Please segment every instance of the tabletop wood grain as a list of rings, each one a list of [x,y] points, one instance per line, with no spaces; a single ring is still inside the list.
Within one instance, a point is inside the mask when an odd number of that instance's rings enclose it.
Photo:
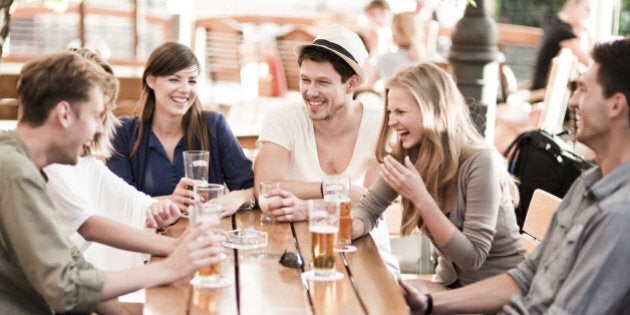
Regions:
[[[336,255],[336,270],[343,274],[343,279],[335,281],[311,281],[302,276],[303,270],[290,268],[280,265],[279,260],[284,251],[299,253],[304,261],[304,271],[310,271],[311,255],[311,237],[308,227],[308,221],[291,223],[264,224],[260,222],[260,211],[241,211],[232,217],[223,218],[222,227],[226,230],[250,228],[268,233],[268,246],[251,250],[238,250],[226,249],[229,255],[222,265],[222,275],[233,280],[233,285],[226,288],[195,290],[190,284],[191,277],[163,286],[148,289],[143,314],[314,314],[318,315],[339,314],[408,314],[408,308],[394,278],[381,259],[376,246],[369,235],[353,242],[357,248],[356,252]],[[188,219],[183,219],[168,230],[165,234],[176,237],[184,232],[188,224]],[[154,256],[151,261],[163,258]]]

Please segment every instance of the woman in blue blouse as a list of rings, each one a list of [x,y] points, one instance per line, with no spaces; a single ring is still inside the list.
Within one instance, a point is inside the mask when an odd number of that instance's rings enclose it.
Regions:
[[[122,125],[118,128],[113,143],[115,152],[107,161],[107,165],[111,170],[130,184],[151,196],[169,198],[184,210],[194,193],[186,188],[193,183],[190,179],[184,178],[183,150],[210,150],[210,161],[209,182],[213,183],[226,184],[230,192],[224,197],[224,215],[233,213],[240,207],[246,207],[252,204],[253,188],[253,178],[252,163],[245,155],[223,116],[217,112],[203,111],[197,95],[197,85],[200,69],[199,61],[189,47],[169,41],[154,50],[148,60],[143,74],[142,85],[143,93],[141,101],[143,105],[141,116],[130,116],[121,118]]]

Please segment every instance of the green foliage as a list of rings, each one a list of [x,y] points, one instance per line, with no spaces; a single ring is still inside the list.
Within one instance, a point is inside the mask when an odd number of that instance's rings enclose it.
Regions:
[[[543,27],[548,23],[555,13],[557,13],[565,2],[565,0],[496,0],[495,13],[497,22],[522,25],[538,27]]]
[[[619,34],[621,36],[626,36],[630,35],[630,0],[622,0],[622,9],[620,13],[620,17]]]

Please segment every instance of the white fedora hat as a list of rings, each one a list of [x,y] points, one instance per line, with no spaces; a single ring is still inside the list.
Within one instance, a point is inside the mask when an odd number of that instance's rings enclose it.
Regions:
[[[361,80],[360,84],[367,81],[367,76],[362,66],[368,55],[367,51],[364,44],[356,33],[345,27],[337,24],[332,24],[324,29],[310,44],[301,44],[296,46],[294,53],[299,56],[304,48],[310,46],[316,46],[328,49],[343,59],[359,76]]]

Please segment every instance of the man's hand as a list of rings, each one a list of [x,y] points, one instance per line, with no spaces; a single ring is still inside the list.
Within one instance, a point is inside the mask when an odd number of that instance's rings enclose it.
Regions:
[[[161,200],[152,204],[147,208],[146,213],[146,227],[151,228],[164,228],[169,226],[176,222],[180,218],[181,214],[178,206],[170,200],[166,199],[167,200]]]
[[[427,301],[427,297],[423,294],[419,293],[416,289],[406,283],[402,278],[398,278],[398,283],[401,289],[406,302],[410,309],[412,315],[422,315],[426,313]]]
[[[166,259],[162,261],[168,270],[178,279],[192,274],[197,270],[203,267],[219,262],[225,258],[226,250],[221,243],[227,238],[220,227],[205,224],[193,225],[191,224],[172,253]]]
[[[269,213],[278,221],[283,222],[302,221],[308,219],[308,208],[305,201],[298,198],[290,192],[283,190],[275,190],[267,194],[269,198],[273,198],[269,205],[268,208]],[[274,198],[272,197],[280,197],[278,198]]]

